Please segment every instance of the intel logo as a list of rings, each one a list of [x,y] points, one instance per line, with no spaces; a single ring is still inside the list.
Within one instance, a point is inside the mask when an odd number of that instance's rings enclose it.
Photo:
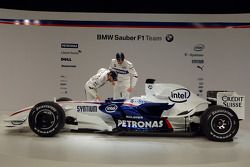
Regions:
[[[105,109],[106,112],[111,113],[115,112],[117,110],[118,106],[114,104],[109,104],[111,105],[108,105]]]
[[[182,88],[178,89],[176,89],[172,91],[170,96],[169,99],[173,102],[179,103],[186,102],[188,98],[189,98],[191,94],[189,90]]]
[[[194,48],[194,51],[203,51],[205,49],[205,45],[201,44],[197,44]]]

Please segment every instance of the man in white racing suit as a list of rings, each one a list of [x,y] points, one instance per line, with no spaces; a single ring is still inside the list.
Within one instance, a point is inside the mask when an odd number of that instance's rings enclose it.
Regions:
[[[116,84],[113,82],[117,81],[117,73],[115,71],[106,69],[104,68],[100,68],[97,73],[88,80],[85,85],[85,91],[87,100],[100,100],[100,98],[97,93],[97,89],[104,85],[107,81],[111,82],[113,86],[114,85]]]
[[[133,65],[130,61],[126,60],[124,54],[122,53],[117,53],[116,55],[116,59],[112,59],[111,62],[109,69],[116,71],[118,75],[117,81],[114,87],[114,93],[113,98],[116,99],[128,99],[130,94],[133,90],[136,85],[138,78],[137,72],[136,71],[133,66]]]

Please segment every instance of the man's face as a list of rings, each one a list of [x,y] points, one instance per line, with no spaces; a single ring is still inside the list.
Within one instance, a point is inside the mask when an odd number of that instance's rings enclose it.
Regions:
[[[117,63],[121,65],[124,61],[125,60],[119,59],[117,59]]]
[[[115,82],[112,76],[110,75],[108,75],[108,81],[111,82],[112,85],[115,85]]]

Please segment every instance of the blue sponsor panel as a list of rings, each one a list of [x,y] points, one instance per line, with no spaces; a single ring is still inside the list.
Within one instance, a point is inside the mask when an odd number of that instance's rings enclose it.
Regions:
[[[136,107],[136,110],[142,115],[146,118],[151,119],[159,119],[161,116],[164,110],[168,110],[172,108],[174,105],[175,104],[171,104],[171,105],[167,103],[145,103],[143,104],[142,104]]]
[[[123,106],[123,101],[121,102],[107,101],[104,103],[100,105],[102,106],[99,106],[99,110],[105,113],[110,115],[114,118],[124,117],[125,114],[124,114],[122,109],[121,108],[122,104]]]
[[[99,108],[101,111],[110,115],[111,115],[116,123],[118,129],[123,130],[133,130],[138,131],[142,130],[151,131],[168,131],[170,130],[165,118],[161,118],[162,113],[166,110],[172,109],[171,108],[175,105],[173,104],[169,105],[168,103],[144,103],[140,105],[136,106],[123,105],[123,102],[119,102],[111,103],[113,102],[109,103],[106,103],[102,104]]]

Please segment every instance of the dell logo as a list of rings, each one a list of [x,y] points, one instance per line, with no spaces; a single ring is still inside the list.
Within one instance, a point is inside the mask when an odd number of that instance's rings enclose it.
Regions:
[[[72,59],[71,58],[63,57],[62,56],[61,61],[72,61]]]

